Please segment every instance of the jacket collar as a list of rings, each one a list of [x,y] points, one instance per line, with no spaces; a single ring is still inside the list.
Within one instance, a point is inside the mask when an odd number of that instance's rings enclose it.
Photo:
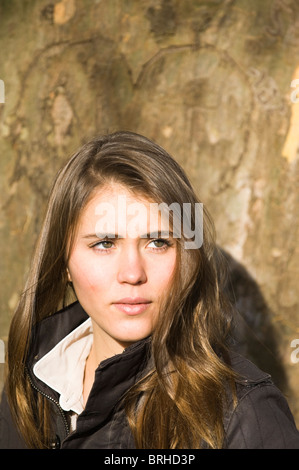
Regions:
[[[89,318],[62,339],[57,345],[36,362],[33,368],[33,372],[36,377],[43,382],[60,395],[59,404],[64,411],[73,411],[78,415],[84,410],[83,401],[83,384],[86,360],[90,352],[93,341],[93,332],[91,319]]]
[[[89,318],[86,313],[78,302],[74,302],[74,303],[66,307],[44,319],[33,328],[27,363],[31,367],[36,361],[40,359],[56,346],[61,341],[76,328]]]

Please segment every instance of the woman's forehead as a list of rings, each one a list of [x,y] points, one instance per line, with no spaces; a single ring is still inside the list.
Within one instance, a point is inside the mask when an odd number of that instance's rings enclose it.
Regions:
[[[93,197],[82,211],[79,223],[79,231],[94,233],[100,238],[113,234],[117,237],[139,237],[144,238],[156,233],[169,232],[169,221],[163,212],[163,207],[148,197],[131,191],[123,185],[113,183],[94,192]]]

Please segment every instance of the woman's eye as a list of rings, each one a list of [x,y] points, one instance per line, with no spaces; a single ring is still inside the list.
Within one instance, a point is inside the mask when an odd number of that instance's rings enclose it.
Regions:
[[[112,242],[108,240],[103,240],[93,245],[93,249],[94,248],[101,250],[107,250],[113,247],[113,242]]]
[[[170,242],[168,240],[162,239],[157,239],[152,241],[147,245],[151,248],[156,248],[161,249],[165,248],[166,249],[169,245],[170,247]]]

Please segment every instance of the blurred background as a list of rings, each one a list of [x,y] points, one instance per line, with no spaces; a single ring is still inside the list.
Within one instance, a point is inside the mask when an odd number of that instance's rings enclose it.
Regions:
[[[166,148],[186,170],[200,197],[214,218],[220,246],[226,256],[230,272],[228,291],[238,310],[236,334],[240,350],[270,374],[285,394],[299,426],[299,246],[298,242],[299,184],[298,146],[299,142],[299,4],[296,0],[62,0],[0,0],[0,79],[6,87],[0,107],[0,387],[3,381],[3,359],[10,321],[23,288],[31,257],[44,214],[49,189],[56,173],[66,159],[82,144],[97,134],[128,129],[144,134]]]

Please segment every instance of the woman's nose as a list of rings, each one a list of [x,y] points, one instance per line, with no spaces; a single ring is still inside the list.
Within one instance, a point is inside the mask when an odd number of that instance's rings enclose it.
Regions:
[[[123,251],[120,256],[118,270],[118,282],[122,283],[126,283],[134,285],[142,284],[147,281],[147,277],[144,262],[138,248],[134,247],[129,247]]]

